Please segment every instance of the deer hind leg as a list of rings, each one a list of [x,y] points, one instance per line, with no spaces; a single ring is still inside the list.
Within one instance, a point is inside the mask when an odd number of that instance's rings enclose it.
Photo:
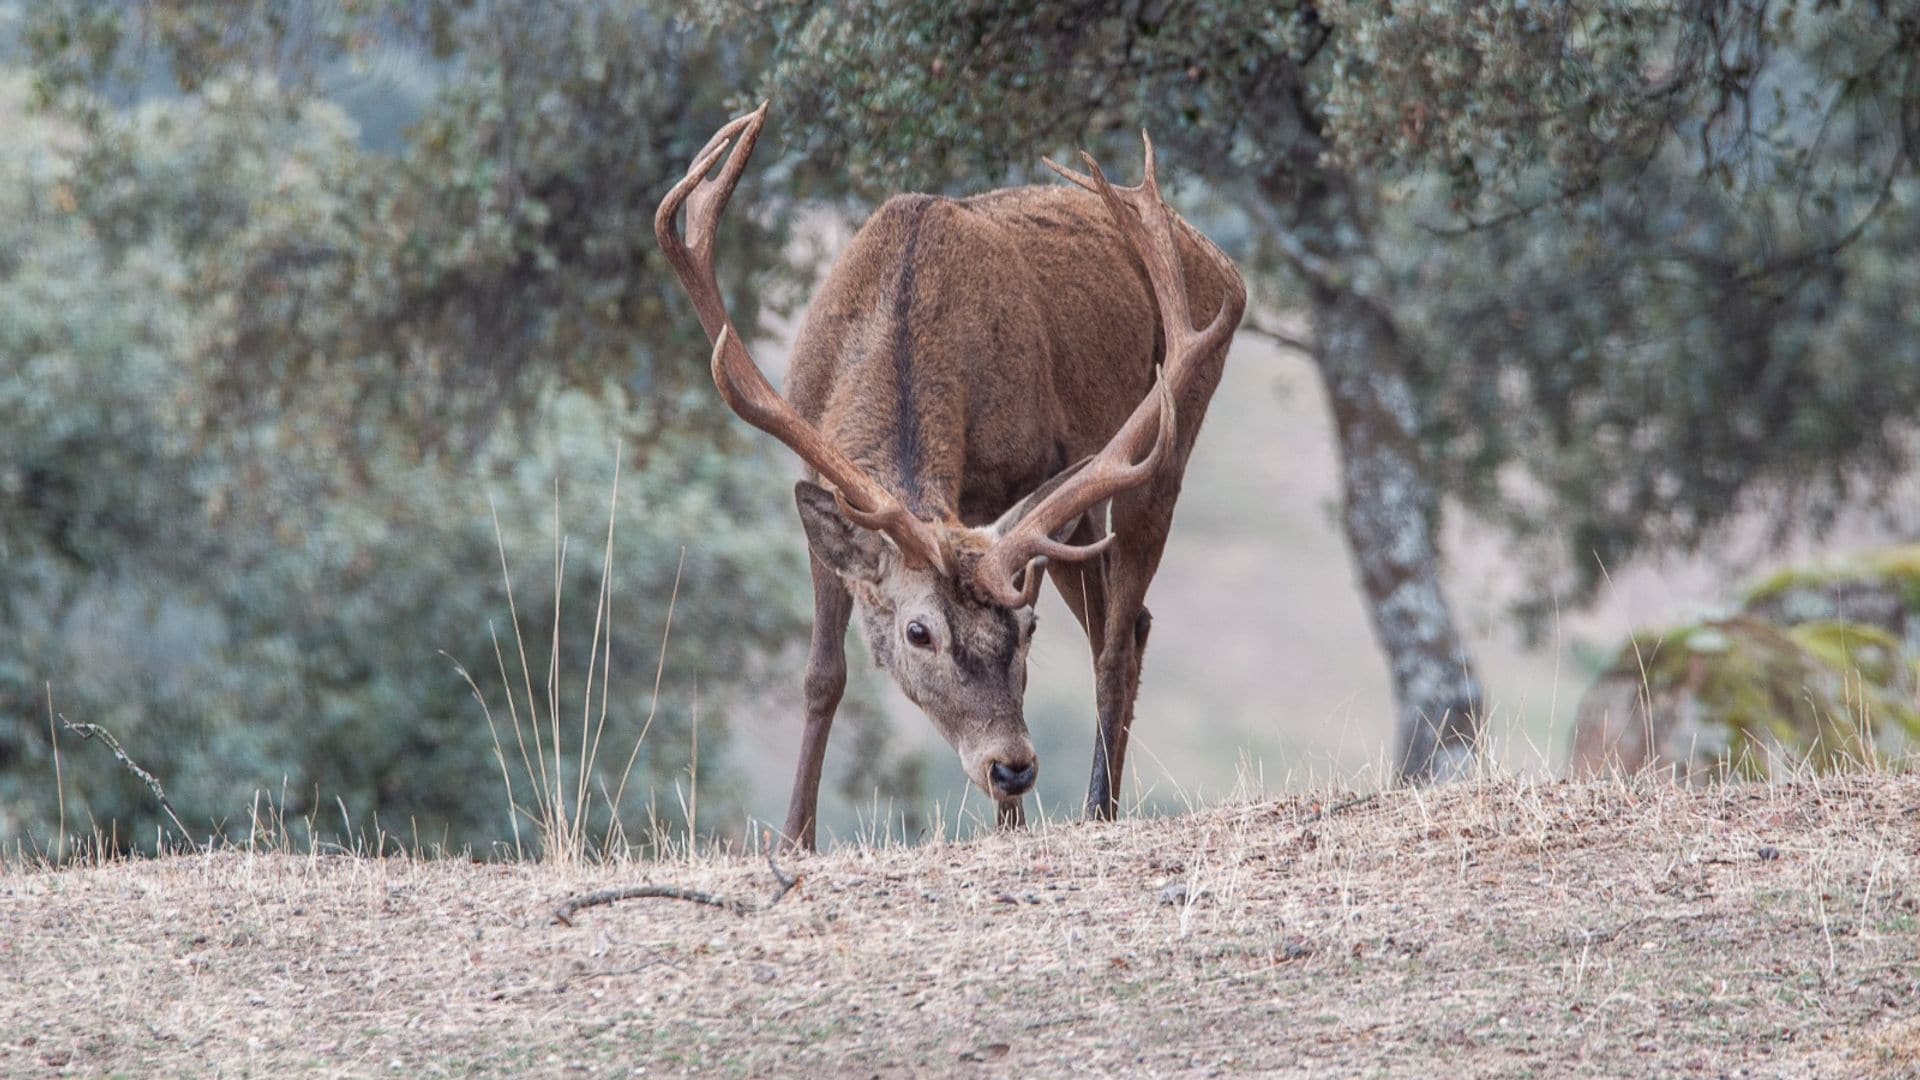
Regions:
[[[1106,596],[1104,562],[1098,559],[1077,563],[1048,563],[1047,570],[1050,580],[1086,634],[1093,662],[1097,665],[1105,640]],[[1104,529],[1095,525],[1090,515],[1082,520],[1066,541],[1072,545],[1083,546],[1096,541],[1104,534]]]
[[[852,610],[852,597],[835,573],[815,559],[810,559],[815,602],[815,616],[804,682],[805,716],[800,751],[785,830],[786,843],[803,850],[815,849],[817,803],[829,733],[847,682],[845,638]]]
[[[1094,732],[1093,773],[1086,804],[1088,816],[1108,820],[1114,812],[1117,771],[1111,751],[1116,738],[1112,718],[1118,715],[1110,704],[1128,697],[1124,688],[1118,686],[1103,659],[1108,651],[1109,598],[1108,593],[1108,567],[1112,552],[1097,559],[1074,563],[1050,563],[1047,570],[1054,586],[1087,635],[1095,677],[1096,695],[1096,720]],[[1105,533],[1090,516],[1083,520],[1066,542],[1080,546],[1096,541]],[[1124,727],[1117,739],[1124,743]]]
[[[1103,556],[1105,585],[1105,618],[1095,664],[1097,721],[1092,770],[1086,805],[1088,817],[1107,821],[1116,815],[1123,781],[1125,759],[1151,620],[1144,597],[1159,562],[1167,534],[1165,517],[1144,512],[1127,521],[1116,506],[1116,530],[1120,538]]]

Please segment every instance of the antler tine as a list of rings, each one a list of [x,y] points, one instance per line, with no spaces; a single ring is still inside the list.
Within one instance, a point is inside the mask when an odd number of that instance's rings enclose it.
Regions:
[[[713,345],[712,374],[721,397],[739,417],[783,442],[835,488],[836,501],[843,514],[858,525],[889,535],[910,562],[950,572],[945,548],[934,526],[916,517],[892,494],[829,442],[770,385],[731,322],[715,275],[714,252],[718,223],[758,140],[769,107],[765,104],[721,127],[696,156],[687,174],[664,198],[655,216],[656,238],[691,300]],[[688,231],[684,237],[675,225],[684,206]],[[727,160],[716,177],[707,176],[724,156]]]
[[[1039,568],[1046,560],[1074,562],[1092,558],[1105,550],[1115,538],[1110,534],[1086,545],[1072,545],[1052,539],[1053,533],[1067,526],[1091,507],[1147,482],[1156,473],[1176,440],[1177,428],[1172,390],[1163,368],[1157,373],[1155,387],[1101,452],[1071,480],[1041,502],[984,554],[976,569],[976,582],[999,602],[1010,607],[1030,606],[1038,596]],[[1152,443],[1138,461],[1132,459],[1148,439]]]
[[[835,500],[842,514],[859,526],[888,534],[910,560],[948,572],[949,566],[944,546],[932,526],[911,514],[900,501],[871,479],[859,466],[831,445],[776,392],[749,354],[730,323],[722,328],[712,356],[712,375],[722,398],[737,415],[784,442],[835,487]]]
[[[1167,362],[1176,391],[1184,390],[1186,367],[1174,362],[1173,344],[1187,343],[1182,356],[1202,355],[1231,334],[1240,312],[1224,304],[1207,327],[1194,329],[1182,261],[1175,235],[1175,228],[1194,239],[1208,258],[1233,273],[1231,263],[1209,240],[1180,221],[1165,207],[1158,188],[1155,151],[1149,133],[1142,129],[1144,166],[1142,182],[1130,187],[1113,185],[1090,153],[1080,151],[1089,173],[1080,173],[1043,158],[1044,163],[1057,174],[1080,187],[1103,197],[1115,222],[1145,266],[1168,342]]]
[[[729,121],[714,134],[696,156],[686,175],[665,195],[654,220],[656,240],[689,293],[708,338],[715,340],[729,321],[714,272],[713,258],[718,222],[735,189],[757,143],[770,103],[764,102],[758,109]],[[684,238],[675,226],[683,205],[687,213],[687,234]],[[734,149],[718,177],[708,177],[715,164],[728,154],[730,146]]]
[[[1154,151],[1150,136],[1146,130],[1142,129],[1144,152],[1143,179],[1141,184],[1130,187],[1114,188],[1106,178],[1096,160],[1085,150],[1079,151],[1081,159],[1089,168],[1089,173],[1081,173],[1063,166],[1044,156],[1042,160],[1045,165],[1059,176],[1090,192],[1104,196],[1109,189],[1122,193],[1136,193],[1150,189],[1157,195]]]
[[[1137,186],[1121,188],[1111,183],[1091,154],[1080,154],[1089,171],[1083,174],[1043,158],[1047,166],[1068,181],[1101,196],[1120,231],[1145,268],[1160,320],[1166,357],[1154,389],[1083,473],[1053,492],[992,547],[979,565],[980,584],[1003,603],[1031,602],[1037,582],[1028,564],[1041,557],[1066,561],[1089,558],[1103,550],[1113,537],[1077,548],[1054,541],[1050,536],[1098,503],[1150,480],[1173,441],[1175,429],[1174,402],[1191,377],[1195,360],[1222,346],[1239,318],[1238,304],[1224,303],[1206,328],[1194,328],[1173,215],[1159,196],[1152,138],[1143,130],[1143,178]],[[1235,276],[1229,261],[1212,245],[1199,238],[1202,252]],[[1133,460],[1149,439],[1153,446],[1144,459]]]

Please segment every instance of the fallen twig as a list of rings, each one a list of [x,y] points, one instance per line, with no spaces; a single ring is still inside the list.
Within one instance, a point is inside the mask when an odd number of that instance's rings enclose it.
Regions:
[[[737,914],[746,914],[747,907],[744,901],[726,898],[699,891],[664,885],[644,885],[619,888],[612,888],[570,897],[557,908],[554,915],[556,922],[570,926],[574,925],[572,916],[583,908],[603,905],[629,899],[650,898],[670,898],[727,909]]]
[[[1347,798],[1337,803],[1320,805],[1306,819],[1295,826],[1292,842],[1296,844],[1306,843],[1310,846],[1318,843],[1316,826],[1331,817],[1373,802],[1379,797],[1380,793],[1376,791]]]
[[[177,815],[166,793],[156,777],[133,761],[110,731],[99,725],[91,723],[74,723],[61,714],[58,719],[64,727],[84,740],[99,739],[123,765],[126,769],[142,781],[155,797],[184,839],[191,843],[191,835]]]
[[[788,875],[779,866],[770,853],[768,859],[768,866],[778,882],[779,887],[763,906],[762,910],[769,908],[776,904],[800,882],[800,875]]]
[[[559,905],[554,912],[554,921],[567,926],[574,926],[573,916],[582,909],[631,899],[652,898],[676,899],[703,905],[721,908],[742,916],[767,910],[781,901],[801,880],[801,875],[790,875],[783,871],[769,853],[768,865],[778,884],[778,888],[768,900],[758,906],[744,900],[668,885],[642,885],[605,889],[570,897]]]
[[[1639,915],[1609,930],[1589,930],[1582,927],[1567,931],[1565,941],[1568,946],[1576,945],[1587,946],[1608,944],[1627,931],[1651,919],[1650,915]]]
[[[1367,804],[1377,799],[1380,793],[1376,791],[1352,797],[1330,806],[1324,806],[1317,810],[1313,817],[1313,821],[1319,821],[1351,809]]]

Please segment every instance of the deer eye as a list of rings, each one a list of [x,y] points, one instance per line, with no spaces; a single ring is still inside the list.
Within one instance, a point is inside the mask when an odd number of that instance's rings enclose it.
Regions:
[[[926,649],[932,647],[933,637],[929,629],[917,619],[906,624],[905,633],[906,638],[910,644],[917,648]]]

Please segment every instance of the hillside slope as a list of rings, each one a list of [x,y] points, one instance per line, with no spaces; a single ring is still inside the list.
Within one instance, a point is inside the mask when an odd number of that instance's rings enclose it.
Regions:
[[[553,921],[555,903],[578,891],[651,880],[762,902],[774,887],[766,862],[746,857],[594,868],[232,853],[52,872],[14,867],[0,873],[0,1073],[444,1075],[709,1070],[723,1074],[1170,1073],[1589,1075],[1910,1075],[1920,1068],[1920,779],[1873,777],[1696,792],[1635,785],[1496,782],[1351,800],[1330,796],[1210,809],[1180,819],[1053,825],[979,841],[782,860],[803,881],[771,908],[746,915],[665,898],[581,909],[570,927]]]

